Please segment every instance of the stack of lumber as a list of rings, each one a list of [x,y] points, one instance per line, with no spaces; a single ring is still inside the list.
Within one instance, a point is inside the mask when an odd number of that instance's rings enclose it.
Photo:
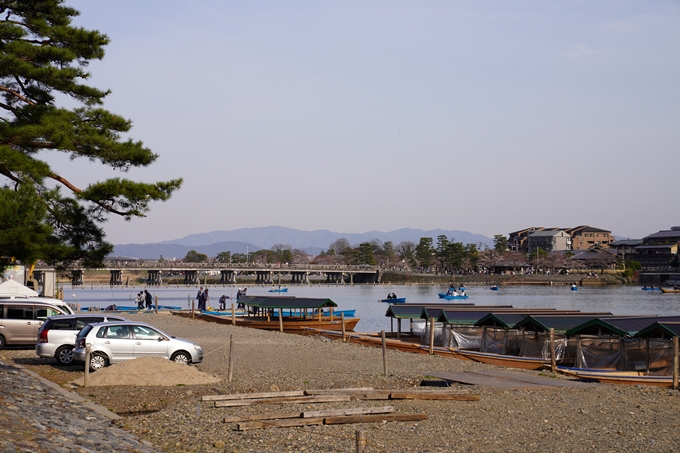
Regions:
[[[202,397],[202,401],[214,401],[216,407],[233,407],[266,404],[298,404],[353,401],[362,400],[386,400],[411,399],[434,400],[479,401],[479,396],[471,395],[465,390],[443,389],[416,389],[378,390],[371,388],[355,388],[351,389],[334,389],[221,395],[207,395]],[[382,407],[349,408],[317,411],[265,414],[240,417],[225,417],[224,423],[237,423],[237,430],[259,429],[273,427],[295,427],[299,426],[396,421],[415,421],[428,419],[425,413],[411,413],[395,414],[393,405]]]

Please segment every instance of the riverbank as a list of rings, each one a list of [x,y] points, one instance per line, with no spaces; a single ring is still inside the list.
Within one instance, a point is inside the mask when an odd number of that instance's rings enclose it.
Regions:
[[[498,368],[477,363],[435,356],[420,355],[387,350],[387,376],[384,372],[381,350],[314,337],[284,334],[210,323],[163,314],[135,314],[127,317],[148,322],[171,334],[197,341],[205,350],[205,360],[197,369],[223,379],[219,383],[194,386],[176,385],[172,387],[120,385],[84,388],[67,383],[82,376],[82,366],[56,367],[56,360],[37,358],[33,350],[2,350],[0,354],[2,360],[21,364],[120,414],[127,415],[116,424],[169,452],[354,452],[355,430],[365,430],[368,443],[367,452],[467,452],[506,451],[512,452],[565,451],[601,452],[605,451],[658,452],[675,451],[680,443],[680,434],[675,428],[680,422],[680,391],[651,387],[630,387],[595,384],[585,389],[519,390],[457,385],[453,387],[481,396],[479,401],[443,401],[395,400],[387,402],[399,413],[425,413],[428,419],[416,422],[396,422],[236,431],[234,423],[224,423],[225,417],[387,405],[382,401],[368,401],[252,406],[237,408],[215,408],[213,403],[200,401],[202,395],[359,387],[383,389],[406,389],[416,387],[432,372],[493,370]],[[230,337],[234,340],[232,382],[228,381],[228,349]]]

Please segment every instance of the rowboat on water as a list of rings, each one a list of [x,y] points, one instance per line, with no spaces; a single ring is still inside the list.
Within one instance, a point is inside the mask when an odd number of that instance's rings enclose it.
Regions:
[[[661,288],[660,288],[658,289],[663,293],[680,293],[680,289]]]
[[[282,331],[288,333],[305,334],[308,327],[320,329],[340,331],[353,331],[360,319],[353,317],[345,318],[343,313],[337,315],[330,311],[338,305],[329,299],[300,298],[281,296],[247,296],[239,298],[239,304],[246,306],[247,316],[225,316],[206,311],[200,312],[183,311],[173,312],[173,314],[184,317],[193,317],[200,320],[224,324],[255,328],[265,330]],[[289,315],[278,316],[278,310],[287,311]],[[328,310],[328,316],[323,315]]]
[[[276,293],[283,293],[288,291],[288,288],[273,288],[269,290],[269,292]]]
[[[440,299],[451,300],[461,300],[466,299],[470,296],[466,295],[451,295],[443,293],[438,293]]]
[[[405,298],[380,299],[379,302],[388,303],[404,303],[406,302],[406,298],[404,297]]]
[[[602,383],[633,385],[642,385],[664,387],[672,387],[673,381],[673,376],[663,376],[647,375],[647,373],[642,371],[620,371],[598,370],[563,367],[558,367],[558,371],[570,376],[583,380],[593,380]]]
[[[661,291],[663,290],[659,287],[657,287],[651,286],[651,287],[643,286],[641,289],[644,291]]]
[[[496,285],[493,286],[489,288],[489,289],[493,291],[498,291],[499,289],[500,288]]]

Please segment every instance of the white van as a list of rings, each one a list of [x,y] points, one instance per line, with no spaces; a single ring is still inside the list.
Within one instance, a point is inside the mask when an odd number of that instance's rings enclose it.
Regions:
[[[45,298],[14,296],[8,297],[0,296],[0,350],[7,345],[35,345],[38,337],[38,330],[48,317],[73,313],[70,307],[61,300]]]

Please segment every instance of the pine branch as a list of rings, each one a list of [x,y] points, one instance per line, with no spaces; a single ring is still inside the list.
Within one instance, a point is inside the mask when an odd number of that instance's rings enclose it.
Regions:
[[[20,93],[3,86],[0,86],[0,91],[4,91],[9,93],[22,100],[30,105],[36,105],[36,104],[20,94]]]
[[[102,202],[94,201],[100,207],[107,211],[121,216],[140,215],[137,210],[124,211],[120,211],[107,204]],[[81,195],[84,191],[74,185],[69,181],[59,175],[55,174],[50,174],[49,177],[59,182],[68,188],[73,192]]]

